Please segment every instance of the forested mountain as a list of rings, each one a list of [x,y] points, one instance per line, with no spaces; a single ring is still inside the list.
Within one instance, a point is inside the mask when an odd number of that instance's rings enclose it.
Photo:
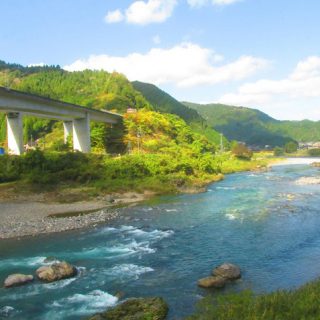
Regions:
[[[151,103],[156,111],[175,114],[179,116],[183,119],[188,123],[195,122],[199,122],[199,123],[203,122],[203,118],[198,114],[198,112],[185,106],[185,105],[178,101],[168,94],[154,85],[152,84],[135,81],[131,83],[137,91],[141,92],[144,97]]]
[[[299,121],[279,121],[258,110],[242,107],[238,107],[220,104],[207,104],[205,105],[183,102],[187,106],[201,114],[211,126],[217,130],[222,132],[228,139],[233,140],[243,141],[250,145],[265,146],[263,145],[280,146],[291,140],[299,141],[313,141],[320,140],[320,122],[315,122],[307,120]]]
[[[81,72],[68,72],[62,69],[58,66],[32,67],[26,67],[16,64],[10,64],[0,61],[0,86],[6,86],[18,90],[68,102],[77,104],[91,108],[104,109],[111,110],[115,112],[124,113],[128,107],[152,109],[150,103],[143,97],[141,93],[135,90],[123,74],[115,73],[109,73],[102,71],[92,71],[88,70]],[[25,117],[24,124],[24,134],[29,140],[32,135],[35,138],[51,131],[54,121],[29,117]],[[4,115],[0,113],[0,141],[4,140],[6,135]]]
[[[305,121],[279,121],[258,110],[241,107],[237,107],[219,104],[200,105],[186,102],[181,103],[154,85],[137,81],[130,83],[124,75],[115,72],[95,71],[87,70],[79,72],[69,72],[61,69],[59,65],[26,67],[18,64],[10,64],[0,61],[0,86],[5,86],[18,90],[85,106],[90,108],[105,109],[124,114],[128,107],[138,109],[153,110],[163,113],[169,113],[177,115],[186,121],[194,131],[205,135],[208,140],[216,145],[220,144],[220,131],[224,134],[227,139],[243,141],[250,145],[254,145],[262,147],[266,145],[275,146],[282,146],[286,143],[293,140],[300,141],[313,141],[320,140],[320,122]],[[54,121],[25,117],[24,124],[25,139],[36,138],[52,131]],[[0,142],[4,141],[6,133],[4,115],[0,113]],[[101,127],[95,125],[97,130],[93,130],[95,141],[100,132],[107,132]],[[224,144],[227,146],[228,142],[224,137]]]
[[[62,69],[58,66],[30,67],[25,67],[18,64],[10,64],[0,61],[0,86],[5,86],[18,90],[68,102],[77,104],[91,108],[104,109],[124,114],[128,107],[139,109],[154,110],[164,113],[170,113],[178,115],[182,118],[197,132],[203,134],[213,143],[219,144],[220,135],[209,126],[206,123],[197,112],[188,108],[170,96],[153,85],[136,82],[130,83],[124,75],[115,72],[111,73],[103,71],[95,71],[87,70],[79,72],[69,72]],[[31,137],[36,138],[51,131],[54,122],[49,120],[25,117],[24,124],[24,135],[28,140]],[[5,128],[4,115],[0,115],[0,142],[4,140],[6,132]],[[100,127],[99,131],[104,131]]]
[[[141,92],[144,97],[150,102],[156,111],[164,113],[169,113],[177,115],[183,119],[192,127],[194,131],[203,134],[212,142],[216,144],[220,144],[220,134],[214,130],[210,124],[195,110],[189,108],[156,86],[152,84],[135,81],[131,83],[137,91]],[[224,143],[226,145],[228,144],[228,140],[223,137]]]
[[[69,72],[62,69],[58,66],[54,67],[20,67],[14,64],[8,64],[8,69],[0,61],[0,85],[10,87],[22,91],[81,105],[91,108],[113,110],[123,114],[128,107],[141,108],[150,108],[148,101],[137,91],[133,87],[124,75],[115,72],[111,73],[103,71],[95,71],[87,70],[79,72]]]
[[[277,131],[283,133],[283,134],[291,137],[297,141],[301,142],[320,141],[320,121],[301,120],[303,121],[282,121],[272,122],[268,124],[268,128],[273,131]]]

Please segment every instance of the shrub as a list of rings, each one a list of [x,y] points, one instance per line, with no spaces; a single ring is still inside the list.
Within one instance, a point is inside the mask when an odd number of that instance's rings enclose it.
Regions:
[[[12,156],[4,155],[0,157],[0,183],[14,181],[19,179],[22,171],[22,158],[19,156]]]
[[[70,151],[71,149],[70,144],[67,142],[66,144],[63,139],[59,139],[55,141],[54,141],[51,146],[51,150],[56,151]]]
[[[252,158],[253,154],[253,152],[247,147],[242,143],[236,143],[232,148],[232,152],[236,157],[240,159],[249,160]]]
[[[284,149],[280,147],[275,147],[274,150],[274,156],[280,156],[284,155]]]
[[[105,166],[107,175],[113,179],[135,179],[150,176],[150,171],[147,166],[142,157],[138,156],[126,156],[116,159],[109,158],[105,162]]]
[[[287,143],[284,148],[286,153],[292,153],[296,152],[298,148],[298,144],[295,142],[291,141]]]
[[[316,149],[312,149],[308,150],[308,154],[311,156],[315,157],[319,157],[320,155],[320,148],[314,148]]]

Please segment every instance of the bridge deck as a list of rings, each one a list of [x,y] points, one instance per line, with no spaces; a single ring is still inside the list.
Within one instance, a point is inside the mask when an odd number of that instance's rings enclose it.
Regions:
[[[97,110],[88,108],[78,105],[60,101],[36,95],[10,89],[4,87],[0,87],[0,111],[8,113],[11,112],[21,112],[26,115],[36,116],[59,120],[68,121],[75,119],[80,119],[89,115],[91,121],[109,123],[113,124],[121,121],[122,117],[121,115],[102,110]]]
[[[97,110],[36,95],[0,87],[0,112],[7,112],[7,125],[8,147],[9,153],[19,155],[24,152],[23,141],[23,123],[22,119],[24,115],[29,115],[37,117],[59,120],[64,121],[65,143],[72,132],[73,140],[73,148],[82,152],[90,152],[91,145],[90,138],[90,121],[114,124],[119,122],[123,119],[121,115],[102,110]]]

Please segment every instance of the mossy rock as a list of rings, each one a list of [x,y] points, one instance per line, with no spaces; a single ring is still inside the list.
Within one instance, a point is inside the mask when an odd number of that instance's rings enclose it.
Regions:
[[[163,320],[166,318],[168,311],[168,307],[164,299],[157,297],[151,298],[138,298],[130,299],[119,305],[103,313],[97,314],[87,320]]]

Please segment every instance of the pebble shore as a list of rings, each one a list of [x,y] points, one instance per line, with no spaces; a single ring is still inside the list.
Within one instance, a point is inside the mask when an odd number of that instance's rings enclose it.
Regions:
[[[84,228],[91,226],[95,226],[100,223],[104,223],[116,218],[119,214],[118,210],[103,209],[96,212],[67,217],[52,217],[48,216],[40,219],[37,217],[29,219],[26,221],[21,221],[13,219],[6,219],[6,222],[2,221],[0,227],[0,239],[24,237],[25,236],[35,236],[41,234],[53,233],[67,231]]]
[[[19,201],[0,202],[0,239],[18,238],[28,236],[36,236],[40,234],[47,234],[68,231],[90,227],[94,227],[99,224],[106,223],[111,221],[119,216],[120,211],[113,206],[117,205],[133,205],[150,197],[150,194],[144,194],[129,193],[121,195],[115,195],[110,201],[110,196],[100,197],[95,201],[85,201],[66,204],[56,203],[51,203],[28,201],[23,202]]]

